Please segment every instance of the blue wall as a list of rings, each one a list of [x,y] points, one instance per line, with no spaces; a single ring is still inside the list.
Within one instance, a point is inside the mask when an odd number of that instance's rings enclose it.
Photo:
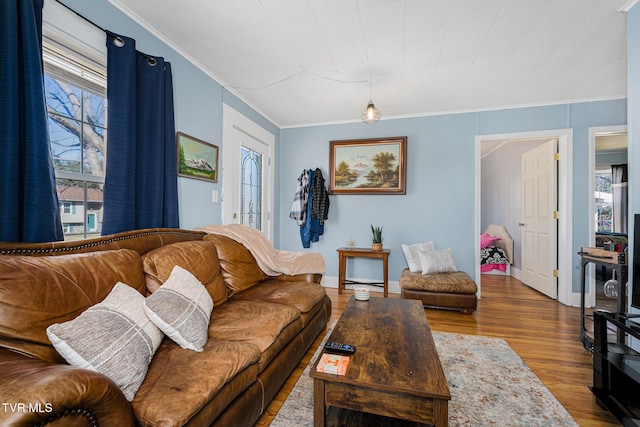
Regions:
[[[337,276],[337,255],[335,250],[353,237],[361,247],[370,245],[370,224],[384,226],[384,245],[392,250],[390,258],[390,280],[397,280],[405,264],[400,245],[433,240],[437,249],[452,248],[457,267],[473,276],[475,272],[475,190],[476,176],[475,139],[477,135],[487,135],[573,128],[573,248],[559,248],[574,254],[588,244],[588,159],[589,127],[627,124],[626,100],[593,102],[400,119],[383,120],[374,125],[355,123],[285,129],[281,131],[279,166],[281,187],[279,226],[280,248],[292,250],[301,250],[298,225],[287,216],[295,190],[296,180],[304,168],[320,168],[328,176],[330,140],[398,136],[408,136],[407,195],[332,195],[329,219],[325,224],[325,235],[308,250],[323,253],[327,262],[327,276]],[[360,260],[349,269],[350,276],[362,278],[379,277],[379,267],[373,261]],[[579,257],[574,255],[573,291],[579,292]]]
[[[222,141],[222,103],[226,103],[276,135],[275,243],[278,248],[301,250],[298,226],[288,216],[298,176],[304,168],[320,168],[328,177],[329,140],[398,136],[408,136],[407,194],[402,196],[331,196],[331,208],[325,235],[308,250],[321,252],[325,256],[328,276],[337,276],[337,249],[353,237],[362,247],[370,243],[370,224],[384,225],[385,246],[392,249],[390,260],[390,280],[397,280],[405,264],[399,244],[433,240],[438,248],[452,247],[458,268],[471,274],[475,272],[475,137],[479,135],[573,128],[573,171],[574,193],[573,248],[560,248],[575,253],[588,242],[588,215],[582,214],[588,210],[588,141],[589,127],[627,124],[626,100],[594,102],[388,120],[372,125],[357,123],[306,127],[280,130],[266,118],[225,89],[210,76],[105,0],[64,0],[68,6],[104,28],[136,39],[138,50],[163,57],[172,63],[173,69],[177,130],[220,146],[222,159],[224,152]],[[215,183],[179,178],[181,227],[188,228],[221,222],[221,205],[211,203],[211,190],[221,191],[221,182]],[[358,262],[352,275],[364,278],[377,276],[378,264]],[[633,41],[639,12],[636,6],[629,15],[630,51],[640,43]],[[579,288],[579,260],[574,254],[574,291]],[[630,101],[638,100],[639,85],[630,79]],[[640,154],[633,147],[633,137],[630,133],[630,165]],[[639,61],[630,55],[630,70],[640,71]],[[640,196],[631,208],[640,212]]]

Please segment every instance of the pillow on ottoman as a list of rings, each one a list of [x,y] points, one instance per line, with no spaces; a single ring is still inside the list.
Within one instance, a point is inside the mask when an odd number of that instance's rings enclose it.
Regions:
[[[192,274],[179,266],[175,266],[170,276],[160,288],[145,300],[144,305],[145,312],[154,324],[181,347],[189,350],[202,351],[208,337],[208,327],[213,305],[213,301],[203,284]]]
[[[444,250],[432,251],[428,251],[420,250],[418,253],[422,268],[422,274],[433,274],[438,273],[455,272],[457,269],[453,257],[452,250],[449,248]]]
[[[428,241],[430,242],[409,245],[403,244],[401,246],[406,261],[409,269],[412,272],[418,272],[422,271],[422,268],[418,253],[420,250],[425,251],[434,250],[434,245],[432,241]]]
[[[91,307],[72,320],[60,324],[56,323],[48,327],[46,332],[54,347],[69,364],[101,373],[112,379],[121,389],[127,400],[131,401],[144,380],[150,363],[163,338],[163,334],[151,321],[147,316],[144,309],[144,297],[135,289],[119,281],[103,301]]]

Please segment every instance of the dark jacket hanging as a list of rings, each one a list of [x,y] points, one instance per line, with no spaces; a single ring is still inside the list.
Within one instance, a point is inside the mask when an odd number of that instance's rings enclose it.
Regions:
[[[324,226],[324,221],[328,218],[329,204],[330,204],[328,194],[323,175],[320,169],[316,167],[313,177],[313,181],[312,185],[314,197],[313,196],[311,211],[312,218],[317,218],[320,224]]]

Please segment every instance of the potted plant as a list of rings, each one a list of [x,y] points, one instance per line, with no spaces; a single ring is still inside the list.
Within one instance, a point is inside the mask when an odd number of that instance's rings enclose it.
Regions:
[[[384,227],[379,226],[375,226],[371,225],[372,236],[372,240],[371,249],[375,251],[380,251],[383,249],[383,245],[382,228]]]

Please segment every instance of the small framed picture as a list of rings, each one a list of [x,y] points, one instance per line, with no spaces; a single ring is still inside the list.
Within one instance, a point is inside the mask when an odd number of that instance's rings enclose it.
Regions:
[[[214,182],[218,182],[218,146],[206,142],[185,134],[181,132],[177,132],[178,175],[184,177],[192,178]]]
[[[354,140],[344,140],[330,141],[330,164],[329,191],[333,194],[406,194],[406,152],[407,136],[398,137]]]

